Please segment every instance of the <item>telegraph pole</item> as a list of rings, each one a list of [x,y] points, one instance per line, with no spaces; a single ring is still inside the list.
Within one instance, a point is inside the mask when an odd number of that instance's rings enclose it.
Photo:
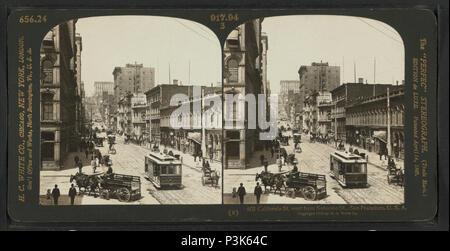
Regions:
[[[390,121],[390,95],[389,88],[387,88],[387,148],[388,156],[391,156],[391,138]]]

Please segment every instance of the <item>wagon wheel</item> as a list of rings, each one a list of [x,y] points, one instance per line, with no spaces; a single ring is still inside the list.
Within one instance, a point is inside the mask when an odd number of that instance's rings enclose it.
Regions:
[[[300,187],[294,187],[293,192],[293,193],[292,197],[295,198],[296,198],[297,195],[300,191],[301,193],[301,191]]]
[[[317,194],[315,188],[314,188],[311,186],[307,186],[302,189],[303,197],[307,200],[312,201],[316,199]]]
[[[389,185],[393,182],[391,180],[389,175],[389,173],[387,176],[387,181]]]
[[[131,194],[128,188],[120,188],[117,192],[118,197],[119,201],[124,202],[130,201],[131,197]]]

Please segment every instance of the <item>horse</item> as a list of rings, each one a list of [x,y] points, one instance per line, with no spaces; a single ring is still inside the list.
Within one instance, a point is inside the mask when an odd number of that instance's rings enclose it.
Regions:
[[[255,181],[258,181],[260,179],[264,187],[265,193],[267,192],[267,186],[269,187],[269,191],[270,191],[275,183],[274,176],[275,175],[269,172],[262,171],[259,175],[257,172],[255,179]]]
[[[219,182],[220,176],[219,172],[217,170],[213,170],[210,175],[211,175],[210,177],[211,181],[211,185],[217,187]]]
[[[276,191],[279,190],[280,192],[280,197],[282,194],[282,187],[285,191],[286,189],[286,179],[288,179],[284,176],[286,175],[281,174],[275,175],[274,176],[274,185],[275,187],[274,194],[276,194]]]
[[[82,192],[81,189],[82,188],[84,188],[85,191],[88,190],[90,184],[89,183],[89,176],[85,174],[79,173],[74,174],[76,175],[71,175],[70,178],[70,183],[72,183],[74,179],[75,181],[77,186],[78,186],[80,194]]]
[[[76,173],[75,175],[71,175],[70,180],[71,184],[74,179],[75,181],[77,186],[78,186],[80,194],[82,192],[80,188],[84,188],[84,192],[87,191],[89,191],[88,195],[90,195],[92,191],[93,192],[95,193],[95,191],[99,186],[99,181],[97,177],[95,176],[91,176],[81,173]]]

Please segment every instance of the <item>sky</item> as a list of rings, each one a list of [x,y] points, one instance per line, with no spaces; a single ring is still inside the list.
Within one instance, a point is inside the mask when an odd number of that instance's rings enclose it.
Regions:
[[[113,81],[112,73],[115,66],[124,66],[128,63],[143,63],[145,67],[155,67],[156,83],[169,83],[169,63],[171,79],[179,79],[185,84],[189,84],[189,77],[191,85],[207,85],[221,81],[222,60],[220,43],[213,32],[201,24],[182,19],[163,17],[141,16],[108,16],[84,18],[78,20],[76,29],[83,41],[81,78],[84,83],[87,95],[93,95],[95,81]],[[262,24],[262,30],[267,33],[269,46],[267,51],[268,77],[273,93],[278,93],[280,80],[297,80],[300,66],[322,61],[332,65],[341,66],[341,83],[354,81],[354,63],[356,67],[356,78],[362,77],[370,83],[374,83],[374,63],[376,62],[375,78],[376,83],[391,84],[404,79],[404,48],[402,40],[398,33],[389,25],[372,19],[344,16],[299,15],[265,18]]]
[[[268,70],[267,76],[273,93],[278,93],[280,80],[298,80],[298,70],[301,65],[309,65],[313,62],[323,61],[335,66],[341,66],[341,83],[354,82],[354,63],[356,67],[356,79],[362,77],[370,83],[374,83],[374,63],[375,61],[375,82],[381,84],[391,84],[404,79],[404,46],[400,35],[390,26],[382,22],[370,19],[356,17],[342,16],[305,15],[301,16],[289,16],[265,18],[262,23],[262,30],[267,33],[268,39],[267,64]]]
[[[213,32],[203,25],[188,20],[164,17],[138,16],[109,16],[107,17],[93,17],[79,19],[76,25],[76,32],[80,34],[82,38],[81,79],[84,83],[87,96],[94,94],[94,81],[114,81],[112,73],[115,66],[124,66],[128,63],[143,63],[145,67],[155,67],[155,83],[169,84],[169,63],[171,80],[178,79],[187,85],[189,81],[193,85],[209,85],[221,81],[221,49],[219,41]]]

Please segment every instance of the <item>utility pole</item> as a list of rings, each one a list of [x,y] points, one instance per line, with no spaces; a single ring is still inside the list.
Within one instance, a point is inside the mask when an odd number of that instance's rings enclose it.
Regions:
[[[354,61],[354,83],[356,83],[356,65]]]
[[[374,58],[374,85],[376,82],[376,58]]]
[[[390,97],[389,88],[387,88],[387,148],[388,156],[391,156],[391,138],[390,121]]]
[[[203,159],[207,156],[206,151],[206,134],[204,117],[204,89],[203,87],[199,87],[201,88],[201,101],[200,99],[201,105],[201,116],[202,140],[202,146],[201,144],[202,152],[202,157]]]

